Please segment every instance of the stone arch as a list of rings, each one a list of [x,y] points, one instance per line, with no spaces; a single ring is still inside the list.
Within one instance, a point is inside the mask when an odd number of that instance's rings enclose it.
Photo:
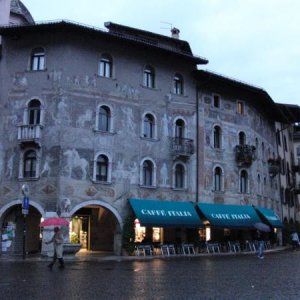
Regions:
[[[4,214],[7,210],[13,206],[18,205],[22,205],[22,200],[14,200],[4,205],[0,210],[0,221],[2,221]],[[40,214],[44,217],[45,215],[45,211],[42,207],[41,205],[36,202],[32,200],[30,200],[30,206],[32,206],[38,210]]]
[[[118,211],[112,206],[106,202],[101,200],[88,200],[90,201],[85,201],[78,204],[73,207],[70,211],[66,217],[70,217],[77,211],[81,208],[91,205],[96,205],[101,206],[109,210],[115,217],[116,218],[121,230],[123,227],[123,221]]]

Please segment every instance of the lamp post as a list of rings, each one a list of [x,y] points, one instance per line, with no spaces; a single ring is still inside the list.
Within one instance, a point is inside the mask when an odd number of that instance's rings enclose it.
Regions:
[[[27,184],[23,184],[25,185],[22,185],[22,190],[23,198],[22,205],[23,223],[23,259],[27,258],[26,257],[26,218],[29,212],[29,188]]]

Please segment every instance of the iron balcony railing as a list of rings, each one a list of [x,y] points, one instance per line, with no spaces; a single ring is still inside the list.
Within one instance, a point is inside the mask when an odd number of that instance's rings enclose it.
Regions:
[[[171,150],[173,155],[178,156],[190,157],[194,152],[194,143],[192,139],[181,138],[175,137],[176,138],[171,138]]]
[[[280,174],[281,167],[281,163],[279,158],[277,159],[268,159],[268,167],[269,173],[272,178],[276,176],[279,172]]]
[[[236,160],[239,166],[249,167],[256,158],[256,147],[252,145],[236,145],[236,149],[235,147],[236,153]]]

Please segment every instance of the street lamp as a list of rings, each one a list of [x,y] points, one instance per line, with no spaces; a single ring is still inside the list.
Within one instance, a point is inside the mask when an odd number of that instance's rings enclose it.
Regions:
[[[23,198],[22,205],[23,223],[23,259],[27,258],[26,257],[26,218],[29,212],[29,188],[27,184],[23,184],[25,185],[22,185],[22,190]]]

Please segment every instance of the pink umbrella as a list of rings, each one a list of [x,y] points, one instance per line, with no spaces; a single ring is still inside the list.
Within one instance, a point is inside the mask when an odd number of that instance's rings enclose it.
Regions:
[[[69,222],[63,218],[57,217],[51,217],[47,219],[46,219],[42,222],[41,222],[39,226],[41,227],[50,226],[68,226],[69,224]]]

